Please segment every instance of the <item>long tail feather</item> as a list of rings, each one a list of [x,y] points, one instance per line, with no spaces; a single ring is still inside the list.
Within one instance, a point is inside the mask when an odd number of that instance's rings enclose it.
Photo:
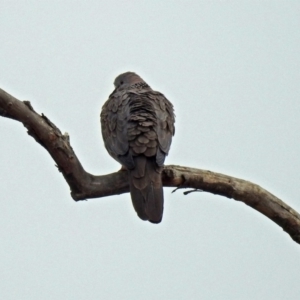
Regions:
[[[143,156],[138,156],[134,158],[135,164],[135,168],[129,171],[130,185],[130,191],[133,205],[139,217],[143,220],[148,220],[153,223],[160,223],[162,219],[163,211],[163,204],[164,200],[163,195],[163,190],[161,178],[161,168],[157,167],[156,163],[154,158],[150,158]]]

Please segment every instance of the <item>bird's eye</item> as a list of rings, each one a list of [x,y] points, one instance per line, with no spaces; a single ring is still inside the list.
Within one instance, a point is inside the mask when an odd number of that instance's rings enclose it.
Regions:
[[[121,86],[124,82],[122,81],[120,82]]]

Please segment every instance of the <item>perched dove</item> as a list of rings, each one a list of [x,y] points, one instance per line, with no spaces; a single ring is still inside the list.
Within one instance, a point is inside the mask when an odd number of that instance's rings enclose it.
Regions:
[[[175,132],[174,124],[175,120],[173,105],[167,100],[163,94],[152,90],[150,86],[140,77],[131,71],[118,76],[114,81],[115,89],[102,107],[101,118],[101,122],[102,134],[105,146],[109,154],[123,166],[129,173],[130,191],[133,205],[139,217],[143,220],[147,220],[153,223],[157,223],[161,222],[163,213],[163,191],[161,175],[165,158],[169,151],[172,139]]]

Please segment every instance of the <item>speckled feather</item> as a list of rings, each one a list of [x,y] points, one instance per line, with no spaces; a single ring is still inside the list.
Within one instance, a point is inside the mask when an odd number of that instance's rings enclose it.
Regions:
[[[169,151],[172,139],[175,132],[174,122],[175,118],[173,107],[163,94],[152,90],[136,73],[128,72],[118,76],[115,81],[116,88],[102,107],[101,118],[101,122],[102,134],[105,146],[110,155],[128,169],[129,175],[131,196],[134,207],[139,217],[144,220],[148,220],[154,223],[158,223],[162,220],[163,206],[163,192],[161,178],[161,173],[165,158]]]

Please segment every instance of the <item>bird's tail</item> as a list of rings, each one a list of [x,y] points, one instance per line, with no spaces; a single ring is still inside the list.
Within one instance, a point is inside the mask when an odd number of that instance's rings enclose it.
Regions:
[[[157,166],[154,156],[153,158],[146,157],[141,155],[141,156],[134,157],[135,164],[135,168],[129,171],[130,191],[133,205],[139,217],[143,220],[148,220],[153,223],[160,223],[162,219],[163,211],[163,189],[162,185],[161,174],[162,168]]]

